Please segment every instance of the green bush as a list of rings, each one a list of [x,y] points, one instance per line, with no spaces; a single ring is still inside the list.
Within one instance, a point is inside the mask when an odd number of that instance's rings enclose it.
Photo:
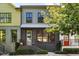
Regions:
[[[12,52],[8,55],[24,55],[37,54],[48,54],[48,51],[46,50],[40,49],[39,47],[33,46],[26,46],[28,47],[24,46],[19,46],[19,48],[14,52]]]
[[[16,55],[16,53],[14,52],[10,52],[9,55]]]
[[[15,42],[15,50],[17,50],[20,45],[20,43],[19,42]]]
[[[48,54],[48,51],[46,50],[40,50],[35,52],[37,53],[35,54]]]
[[[77,54],[78,53],[79,55],[79,48],[64,48],[63,51],[64,52],[68,53]]]
[[[34,50],[33,50],[29,48],[19,48],[16,50],[16,54],[19,55],[31,54],[34,54],[35,53]]]

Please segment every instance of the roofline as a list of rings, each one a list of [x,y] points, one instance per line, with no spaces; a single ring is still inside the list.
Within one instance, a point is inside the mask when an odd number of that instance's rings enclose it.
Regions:
[[[10,3],[7,4],[9,4],[15,8],[16,9],[20,9],[20,7],[16,7],[14,4]]]
[[[22,5],[19,7],[33,7],[31,6],[36,7],[41,7],[52,6],[62,6],[60,5]]]

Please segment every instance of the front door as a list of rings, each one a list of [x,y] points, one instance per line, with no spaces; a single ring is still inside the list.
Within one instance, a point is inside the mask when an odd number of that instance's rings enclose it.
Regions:
[[[26,38],[27,40],[26,41],[27,45],[32,45],[32,30],[27,30]]]

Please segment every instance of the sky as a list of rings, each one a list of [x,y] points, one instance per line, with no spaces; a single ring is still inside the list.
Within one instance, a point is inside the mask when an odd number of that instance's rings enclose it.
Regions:
[[[15,7],[20,7],[20,5],[61,5],[58,3],[53,3],[49,4],[43,3],[13,3],[13,5],[17,6]]]

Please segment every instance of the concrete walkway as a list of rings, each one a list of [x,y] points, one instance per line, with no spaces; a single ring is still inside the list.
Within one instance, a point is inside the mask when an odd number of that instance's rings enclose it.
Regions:
[[[47,56],[79,56],[79,54],[56,54],[52,52],[48,52]]]
[[[56,54],[52,52],[48,52],[48,54],[40,55],[42,54],[38,55],[30,55],[33,56],[79,56],[79,54]]]

